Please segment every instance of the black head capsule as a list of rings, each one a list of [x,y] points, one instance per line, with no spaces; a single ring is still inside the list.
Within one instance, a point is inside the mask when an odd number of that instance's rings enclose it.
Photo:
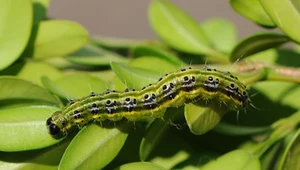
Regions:
[[[57,125],[53,123],[52,117],[51,117],[47,119],[46,123],[49,133],[55,138],[61,138],[63,134],[61,130]]]

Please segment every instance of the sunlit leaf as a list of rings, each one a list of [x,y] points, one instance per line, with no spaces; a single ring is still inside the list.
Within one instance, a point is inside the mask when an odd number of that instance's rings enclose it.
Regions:
[[[15,1],[7,0],[1,0],[0,3],[1,8],[0,13],[0,70],[1,70],[7,67],[19,58],[21,54],[25,48],[30,37],[33,17],[32,14],[32,4],[30,0]]]
[[[1,128],[0,135],[1,135],[0,142],[0,151],[19,151],[30,150],[47,147],[59,142],[59,141],[53,138],[48,132],[46,125],[46,121],[51,115],[55,111],[60,109],[56,107],[44,106],[29,106],[25,107],[15,108],[0,109],[0,130]]]
[[[35,42],[33,47],[33,52],[32,56],[37,59],[43,59],[60,56],[64,56],[77,50],[83,46],[87,42],[88,38],[88,32],[80,25],[74,22],[61,20],[50,20],[48,21],[42,21],[40,24]],[[26,54],[29,55],[31,54]]]
[[[300,37],[298,29],[300,26],[300,12],[299,3],[293,3],[293,0],[271,0],[273,1],[265,0],[259,0],[266,12],[276,25],[286,34],[292,39],[297,42],[300,43]]]

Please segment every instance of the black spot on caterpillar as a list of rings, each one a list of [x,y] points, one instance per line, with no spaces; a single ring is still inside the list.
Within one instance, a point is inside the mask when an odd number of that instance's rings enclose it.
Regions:
[[[193,102],[202,103],[209,107],[217,107],[228,110],[237,110],[247,107],[249,100],[248,93],[245,85],[234,76],[228,72],[222,72],[212,68],[206,68],[200,69],[184,68],[179,71],[168,74],[159,79],[157,83],[146,86],[140,90],[133,90],[126,89],[122,92],[108,90],[100,95],[93,92],[88,96],[77,100],[72,100],[60,111],[55,112],[46,122],[47,127],[51,135],[56,138],[60,138],[68,133],[74,127],[79,126],[81,127],[93,121],[100,122],[107,120],[114,121],[118,121],[125,118],[131,121],[136,121],[144,117],[153,117],[158,118],[162,117],[168,107],[178,107],[186,103]]]

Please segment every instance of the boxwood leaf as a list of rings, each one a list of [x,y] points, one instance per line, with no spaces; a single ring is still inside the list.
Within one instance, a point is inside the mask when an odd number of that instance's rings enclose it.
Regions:
[[[233,150],[221,156],[214,161],[212,161],[207,164],[203,167],[202,166],[201,170],[220,170],[218,169],[227,170],[260,170],[261,168],[260,163],[258,158],[253,155],[242,150]]]
[[[156,82],[159,78],[161,74],[158,72],[147,69],[138,68],[129,66],[124,64],[112,62],[111,65],[111,67],[112,69],[119,78],[127,87],[131,88],[140,89],[146,85],[150,83]]]
[[[215,48],[221,51],[228,53],[231,51],[236,42],[237,38],[237,34],[236,29],[232,22],[231,22],[228,20],[223,19],[219,18],[213,18],[201,23],[201,28],[202,26],[203,30],[212,43],[214,47]]]
[[[70,142],[70,140],[64,140],[64,141],[60,143],[57,145],[43,149],[31,151],[13,152],[7,153],[9,152],[0,152],[0,158],[1,156],[0,165],[0,169],[18,169],[22,170],[37,169],[49,170],[53,170],[57,169],[58,165],[63,154],[65,150]]]
[[[222,122],[221,122],[214,128],[214,132],[215,131],[222,134],[231,135],[250,135],[254,134],[263,133],[271,130],[272,129],[268,126],[264,127],[260,127],[252,126],[254,127],[248,126],[244,126],[234,125]]]
[[[275,0],[271,1],[265,0],[259,0],[266,12],[276,25],[286,34],[292,39],[297,42],[300,43],[299,27],[300,27],[300,15],[299,10],[300,12],[300,6],[296,4],[298,3],[293,3],[293,0]]]
[[[87,44],[82,48],[75,52],[71,54],[70,54],[66,57],[65,58],[73,63],[85,65],[90,66],[107,66],[111,63],[109,62],[127,62],[127,60],[126,58],[121,56],[116,53],[111,52],[97,47],[96,46],[91,44]]]
[[[244,58],[253,54],[266,50],[270,48],[273,48],[278,46],[289,41],[290,41],[290,39],[284,35],[276,33],[259,33],[257,34],[251,35],[245,38],[238,43],[234,48],[231,53],[230,60],[234,62],[238,60],[239,59]]]
[[[98,36],[94,36],[96,37],[91,37],[91,42],[97,45],[106,49],[118,50],[119,49],[128,49],[134,46],[145,43],[147,41],[131,39],[118,38],[110,37]]]
[[[280,158],[278,161],[279,163],[278,170],[291,169],[299,169],[300,167],[300,155],[299,151],[300,147],[300,129],[298,129],[297,132],[292,135],[285,148],[284,149],[283,153],[282,153]]]
[[[96,93],[97,94],[103,93],[107,88],[107,87],[106,83],[102,80],[96,77],[87,74],[81,73],[75,73],[77,74],[67,75],[61,77],[55,81],[51,81],[48,77],[43,76],[41,80],[43,84],[50,92],[55,94],[60,97],[60,98],[69,100],[72,99],[77,99],[82,97],[87,96],[92,92]]]
[[[40,22],[40,23],[37,35],[33,48],[33,52],[32,56],[37,59],[43,59],[60,56],[64,56],[77,50],[85,45],[88,39],[88,33],[85,28],[78,24],[74,22],[61,20],[51,20],[45,21]]]
[[[46,121],[54,111],[56,111],[60,108],[48,106],[23,106],[25,107],[11,108],[5,108],[0,110],[0,130],[1,128],[0,135],[1,135],[0,142],[0,151],[20,151],[37,149],[45,147],[50,146],[60,141],[55,139],[48,133],[46,125]]]
[[[270,18],[258,0],[230,0],[230,4],[233,9],[240,14],[245,17],[263,26],[270,27],[274,27],[276,26]]]
[[[72,141],[68,147],[61,160],[59,167],[59,169],[101,169],[106,166],[109,162],[113,160],[120,150],[125,142],[127,135],[126,124],[123,124],[117,127],[109,128],[102,128],[98,125],[94,124],[90,124],[82,129],[76,136]]]
[[[176,122],[179,118],[183,117],[182,110],[183,109],[173,108],[169,108],[164,115],[163,119],[163,120],[158,119],[153,122],[148,129],[141,142],[139,151],[140,159],[143,161],[145,161],[148,157],[152,151],[152,150],[156,148],[157,145],[160,141],[165,135],[165,134],[170,127],[170,125],[166,123],[168,122],[162,121],[165,120],[167,120],[172,122]]]
[[[169,45],[174,48],[181,51],[192,53],[201,54],[205,54],[213,52],[210,47],[211,45],[205,34],[204,34],[199,25],[193,18],[183,11],[174,5],[166,1],[159,0],[155,0],[150,4],[149,9],[149,17],[150,23],[155,32]]]
[[[139,169],[148,170],[166,170],[166,169],[156,164],[148,162],[132,162],[134,163],[130,163],[122,165],[114,170],[141,170]]]
[[[58,106],[59,104],[56,98],[52,95],[46,90],[39,86],[27,81],[10,76],[4,76],[0,77],[0,100],[1,102],[5,102],[6,100],[6,104],[13,104],[14,102],[12,101],[17,100],[19,101],[17,102],[27,102],[25,103],[31,102],[35,102],[35,101],[39,102],[43,104],[51,105],[55,105]]]
[[[185,64],[175,56],[169,52],[165,50],[160,48],[156,48],[152,46],[142,45],[138,45],[134,47],[133,47],[131,51],[131,53],[134,57],[151,56],[157,56],[161,58],[162,59],[164,59],[177,66],[181,66]]]
[[[21,54],[25,48],[30,37],[33,17],[32,14],[32,4],[31,0],[16,1],[6,0],[2,0],[0,3],[1,8],[0,13],[0,70],[1,70],[7,67],[19,58]]]
[[[18,77],[22,79],[27,80],[36,84],[41,85],[42,85],[41,81],[41,77],[44,76],[50,77],[53,81],[54,80],[62,76],[62,74],[59,70],[52,66],[48,64],[40,62],[26,62],[25,64],[20,70],[17,74],[17,78]],[[37,71],[38,70],[40,71]]]
[[[219,110],[218,111],[214,109],[206,107],[204,107],[192,104],[189,104],[185,105],[185,118],[189,127],[191,132],[197,135],[201,135],[207,132],[215,127],[219,122],[223,116],[227,111]]]
[[[156,56],[142,56],[144,57],[139,57],[132,60],[129,63],[130,66],[136,67],[153,70],[159,71],[163,74],[175,71],[179,69],[181,67],[176,65],[175,65],[167,60]]]

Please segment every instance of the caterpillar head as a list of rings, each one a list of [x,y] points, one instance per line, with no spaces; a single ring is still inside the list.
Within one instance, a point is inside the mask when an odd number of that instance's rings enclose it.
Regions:
[[[66,119],[62,116],[62,112],[61,111],[57,111],[51,116],[53,117],[48,118],[46,122],[47,127],[50,134],[55,138],[60,138],[66,135]]]

